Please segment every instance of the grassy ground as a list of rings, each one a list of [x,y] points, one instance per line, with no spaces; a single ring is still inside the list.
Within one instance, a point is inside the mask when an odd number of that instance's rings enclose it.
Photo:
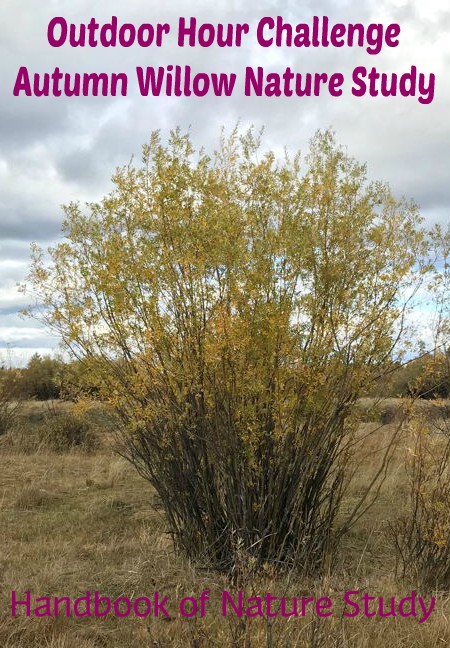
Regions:
[[[435,607],[428,620],[420,624],[417,618],[344,617],[343,595],[348,590],[358,590],[355,601],[366,592],[387,599],[411,595],[411,586],[395,579],[395,556],[387,534],[389,521],[395,520],[406,502],[407,490],[404,474],[404,455],[399,451],[376,504],[346,538],[335,572],[317,582],[303,582],[293,577],[276,578],[269,573],[244,585],[244,596],[264,596],[268,591],[277,596],[329,597],[332,602],[332,617],[320,619],[309,612],[305,618],[265,619],[240,619],[233,615],[221,617],[221,592],[228,589],[236,598],[237,592],[224,578],[195,567],[174,554],[162,513],[154,508],[155,498],[151,487],[135,473],[133,468],[115,455],[106,442],[93,454],[74,451],[58,454],[43,451],[27,453],[5,443],[0,449],[0,535],[1,541],[0,646],[69,648],[185,646],[195,648],[222,646],[304,648],[350,646],[371,648],[377,646],[436,648],[450,643],[450,599],[438,592]],[[59,616],[50,618],[26,617],[22,610],[14,619],[11,615],[11,593],[14,589],[21,601],[30,590],[32,598],[63,596],[74,598],[96,591],[112,599],[127,597],[132,601],[159,591],[162,598],[167,596],[169,617],[117,618],[113,615],[95,619]],[[178,607],[183,596],[199,597],[203,590],[210,590],[211,598],[204,618],[183,618]],[[367,479],[373,466],[362,464],[351,494],[355,498]],[[29,405],[21,424],[32,427],[39,418],[39,405]],[[393,426],[391,422],[378,430],[378,443],[383,443],[392,434]],[[424,595],[428,605],[431,594]]]

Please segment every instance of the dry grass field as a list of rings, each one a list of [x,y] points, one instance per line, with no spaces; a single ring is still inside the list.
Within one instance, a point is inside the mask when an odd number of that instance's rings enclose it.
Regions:
[[[268,592],[275,596],[329,597],[333,604],[331,617],[320,619],[309,611],[304,618],[238,618],[236,614],[221,615],[221,592],[227,590],[237,597],[236,585],[227,582],[224,577],[191,564],[174,554],[163,516],[151,487],[137,475],[132,467],[113,452],[105,432],[100,447],[88,453],[78,450],[56,453],[41,447],[34,451],[3,438],[0,448],[0,523],[1,545],[0,646],[7,648],[182,647],[269,647],[290,648],[351,647],[436,648],[450,644],[450,599],[443,593],[435,592],[436,604],[428,620],[420,624],[416,617],[366,618],[362,615],[346,619],[343,597],[347,590],[358,590],[354,600],[366,593],[386,600],[411,595],[413,585],[395,577],[395,552],[389,536],[389,522],[396,520],[407,504],[407,486],[404,467],[407,441],[398,450],[376,504],[357,524],[346,539],[334,571],[317,581],[305,582],[293,575],[275,577],[270,571],[240,585],[246,597],[263,596]],[[117,618],[112,614],[99,618],[69,616],[27,617],[21,605],[15,618],[10,614],[13,590],[21,601],[30,590],[32,602],[38,597],[69,597],[73,599],[97,591],[113,600],[123,596],[133,601],[140,597],[153,597],[154,591],[169,599],[166,606],[170,616]],[[199,597],[203,590],[209,590],[211,597],[204,617],[183,618],[178,605],[183,597]],[[27,407],[20,423],[22,439],[40,422],[41,406],[33,404]],[[351,497],[356,497],[373,470],[373,459],[361,457],[360,469],[353,484]],[[393,432],[395,424],[390,422],[378,428],[376,444],[383,444]],[[431,594],[423,593],[424,600],[429,602]],[[366,429],[377,424],[366,422]]]

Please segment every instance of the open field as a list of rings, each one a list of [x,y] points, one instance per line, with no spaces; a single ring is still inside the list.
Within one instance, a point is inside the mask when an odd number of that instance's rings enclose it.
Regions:
[[[58,454],[44,451],[26,453],[6,443],[1,446],[0,497],[1,571],[0,614],[0,645],[6,647],[41,647],[64,648],[185,646],[194,648],[222,646],[304,648],[349,646],[370,648],[378,646],[435,648],[450,644],[450,600],[444,593],[436,593],[436,604],[428,620],[422,623],[416,618],[363,618],[344,618],[343,595],[348,590],[360,591],[352,597],[355,602],[364,592],[387,599],[411,595],[412,585],[395,578],[395,555],[388,531],[390,521],[395,521],[405,508],[408,494],[404,468],[407,440],[398,450],[377,502],[346,538],[334,571],[318,581],[300,581],[294,576],[276,577],[268,571],[259,578],[239,585],[248,597],[257,595],[329,597],[333,604],[331,617],[320,619],[308,612],[305,618],[239,620],[234,613],[221,617],[221,591],[226,590],[237,597],[236,586],[215,573],[200,569],[175,555],[153,489],[138,476],[130,465],[113,453],[105,437],[100,447],[90,454],[77,450]],[[11,615],[11,592],[16,590],[18,599],[23,600],[28,589],[33,597],[69,597],[73,600],[91,590],[111,599],[149,597],[156,591],[168,598],[167,609],[170,616],[117,618],[112,614],[97,619],[60,616],[48,618],[26,617],[22,607],[14,619]],[[179,610],[179,601],[186,596],[199,596],[203,590],[211,590],[211,599],[204,617],[183,618]],[[362,461],[349,498],[355,497],[373,469],[373,459],[368,456]],[[38,418],[40,404],[28,404],[20,424],[29,426],[30,434]],[[394,423],[388,423],[377,430],[377,443],[387,441],[394,430]],[[428,604],[431,594],[423,593],[423,598]],[[377,423],[364,423],[365,431]]]

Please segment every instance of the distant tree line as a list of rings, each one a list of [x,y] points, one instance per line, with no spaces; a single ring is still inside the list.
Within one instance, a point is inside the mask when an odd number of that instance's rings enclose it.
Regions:
[[[95,384],[89,382],[86,369],[77,361],[66,362],[60,357],[53,357],[36,353],[30,359],[25,368],[12,368],[0,367],[0,382],[2,386],[2,391],[6,392],[11,400],[18,399],[32,399],[41,400],[64,399],[71,400],[76,398],[81,393],[94,396],[96,392]]]
[[[84,364],[77,361],[66,362],[60,357],[42,356],[36,353],[30,359],[25,368],[17,369],[8,369],[3,366],[0,367],[0,380],[11,397],[22,399],[50,400],[55,399],[71,400],[82,394],[94,397],[98,394],[98,387],[93,380]],[[385,378],[372,388],[367,390],[367,395],[390,397],[412,396],[430,400],[442,398],[450,398],[450,351],[425,354],[402,364],[392,367],[389,382]]]

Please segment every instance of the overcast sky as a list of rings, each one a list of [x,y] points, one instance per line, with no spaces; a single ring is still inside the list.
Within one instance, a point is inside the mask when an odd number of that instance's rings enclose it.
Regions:
[[[334,127],[338,139],[356,158],[367,162],[370,176],[388,181],[396,194],[416,199],[427,221],[450,221],[450,11],[448,0],[357,0],[315,1],[273,0],[239,3],[234,0],[200,0],[188,2],[141,0],[0,0],[0,359],[10,353],[15,363],[23,363],[34,351],[47,352],[59,343],[33,322],[17,315],[28,300],[17,292],[16,284],[25,278],[31,241],[47,247],[61,237],[62,203],[97,199],[111,190],[110,177],[116,166],[140,156],[140,148],[153,129],[161,129],[164,135],[173,126],[190,127],[195,141],[208,147],[215,144],[222,124],[230,129],[235,123],[265,125],[265,144],[272,148],[302,149],[317,128]],[[260,48],[252,31],[240,48],[177,48],[176,35],[179,16],[196,17],[199,23],[249,23],[252,29],[263,16],[279,16],[294,24],[311,22],[313,15],[328,16],[331,22],[396,23],[401,25],[400,45],[371,57],[363,48],[320,49]],[[70,23],[87,23],[93,16],[101,24],[109,21],[114,14],[120,22],[145,23],[167,22],[173,27],[162,48],[52,48],[47,41],[47,25],[54,16],[62,16]],[[52,72],[57,65],[64,72],[124,72],[130,74],[129,96],[113,98],[13,97],[13,88],[20,66],[27,66],[30,72]],[[237,72],[237,87],[231,97],[140,97],[135,79],[135,66],[171,65],[191,65],[194,72]],[[326,93],[317,98],[269,98],[244,96],[242,80],[246,66],[263,66],[266,72],[282,72],[288,65],[296,72],[342,72],[346,78],[343,96],[335,98]],[[420,73],[436,75],[435,99],[430,105],[421,105],[415,97],[379,98],[351,96],[351,71],[358,65],[376,66],[378,70],[403,74],[416,65]]]

